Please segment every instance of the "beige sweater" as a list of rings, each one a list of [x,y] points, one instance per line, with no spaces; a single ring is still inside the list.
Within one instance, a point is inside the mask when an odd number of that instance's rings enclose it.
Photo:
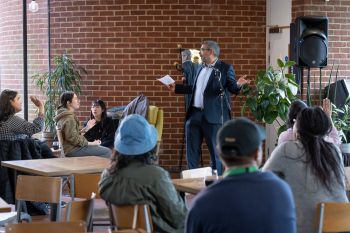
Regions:
[[[65,108],[61,108],[57,110],[56,115],[54,119],[56,123],[57,126],[61,129],[62,133],[63,141],[63,146],[62,144],[65,154],[66,154],[72,151],[77,148],[87,146],[88,142],[83,135],[80,134],[79,126],[80,124],[74,113],[69,111]]]

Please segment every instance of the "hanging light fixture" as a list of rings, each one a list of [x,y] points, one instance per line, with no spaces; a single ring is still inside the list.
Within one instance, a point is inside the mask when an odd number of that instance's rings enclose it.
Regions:
[[[39,10],[38,3],[34,0],[32,0],[30,4],[29,5],[29,11],[33,12],[37,12]]]

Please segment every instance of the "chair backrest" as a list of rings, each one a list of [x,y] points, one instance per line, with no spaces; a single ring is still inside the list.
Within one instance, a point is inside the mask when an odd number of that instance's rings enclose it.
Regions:
[[[80,221],[76,222],[44,222],[26,223],[8,224],[6,227],[5,232],[8,233],[49,233],[63,233],[61,232],[68,233],[80,233],[87,232],[86,226],[84,222]]]
[[[162,139],[163,128],[164,120],[164,111],[156,106],[152,105],[151,104],[148,108],[148,113],[147,118],[148,122],[154,126],[157,130],[158,135],[157,144],[157,150],[156,155],[158,155],[161,141]]]
[[[350,231],[350,203],[332,202],[322,202],[317,205],[318,230],[319,233],[324,232],[339,232]]]
[[[59,148],[61,153],[60,152],[60,157],[63,157],[61,158],[65,157],[65,154],[63,146],[63,137],[62,130],[57,124],[56,127],[56,132],[59,144]]]
[[[62,183],[62,179],[59,177],[52,177],[34,176],[20,175],[17,177],[16,194],[16,200],[18,201],[17,205],[18,217],[19,218],[22,206],[25,201],[46,202],[51,203],[61,204]],[[57,221],[59,221],[60,215],[60,208],[57,208],[56,217],[57,215]]]
[[[204,168],[199,168],[187,170],[183,170],[181,173],[181,178],[198,178],[208,176],[212,176],[212,168],[210,167],[202,167]]]
[[[130,229],[134,230],[137,229],[141,229],[146,230],[147,233],[153,232],[153,226],[149,207],[147,204],[131,205],[115,205],[109,203],[108,205],[110,212],[112,227],[116,230]]]
[[[92,199],[88,199],[78,200],[72,201],[67,204],[66,217],[65,221],[66,220],[67,222],[78,221],[83,221],[89,226],[91,223],[93,210],[95,197],[94,196],[90,198]]]
[[[95,193],[96,194],[96,198],[100,198],[98,184],[100,180],[101,174],[101,173],[86,174],[82,174],[76,173],[71,175],[71,195],[73,199],[75,197],[88,199],[91,197],[91,193]]]

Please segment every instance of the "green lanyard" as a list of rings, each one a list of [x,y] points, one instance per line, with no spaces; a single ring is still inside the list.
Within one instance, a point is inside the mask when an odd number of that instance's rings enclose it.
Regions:
[[[232,168],[224,172],[224,177],[237,175],[239,174],[248,173],[257,172],[260,170],[255,166],[250,166],[250,167],[234,168]]]

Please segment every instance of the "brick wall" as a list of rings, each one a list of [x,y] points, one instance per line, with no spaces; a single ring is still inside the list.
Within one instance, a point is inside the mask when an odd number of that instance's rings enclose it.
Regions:
[[[326,86],[331,72],[331,68],[334,62],[334,69],[331,82],[335,82],[335,71],[338,66],[339,72],[338,79],[350,79],[350,19],[349,15],[350,7],[350,1],[346,0],[333,1],[315,0],[299,1],[301,0],[292,0],[292,16],[293,20],[299,16],[313,15],[320,16],[327,16],[329,21],[328,30],[328,39],[329,43],[328,52],[328,66],[322,69],[322,88]],[[311,87],[314,98],[318,98],[319,82],[319,69],[311,69]],[[304,93],[306,93],[306,82],[304,87]],[[304,80],[306,80],[306,73],[304,76]],[[317,100],[314,104],[318,104]]]
[[[171,169],[176,168],[180,154],[183,134],[184,102],[183,97],[172,94],[154,79],[169,74],[179,81],[180,73],[174,69],[173,62],[179,62],[177,44],[181,44],[185,48],[199,48],[201,40],[209,38],[219,41],[222,49],[220,58],[234,65],[237,75],[248,74],[248,78],[254,79],[258,69],[264,68],[266,62],[265,57],[265,1],[213,0],[188,0],[163,1],[159,0],[126,0],[122,1],[112,0],[51,0],[52,45],[53,55],[68,51],[78,63],[86,68],[89,74],[84,76],[81,112],[79,114],[82,120],[88,116],[90,101],[96,98],[101,98],[107,101],[109,107],[127,104],[133,98],[142,92],[148,96],[153,104],[163,107],[165,111],[165,124],[163,142],[161,148],[161,165]],[[292,0],[293,19],[303,15],[325,15],[329,17],[329,66],[323,69],[323,77],[329,76],[332,62],[339,66],[339,78],[348,78],[350,73],[349,61],[350,53],[349,44],[350,20],[348,15],[350,2],[346,0],[331,1],[315,0]],[[0,89],[9,88],[21,90],[23,73],[22,50],[22,0],[2,0],[0,6]],[[28,39],[29,77],[37,70],[47,70],[47,16],[46,1],[39,1],[39,11],[35,14],[28,12]],[[239,115],[240,101],[237,97],[233,102],[233,112],[235,116]],[[318,70],[314,69],[311,74],[318,84]],[[30,88],[29,93],[38,93],[34,88]],[[208,163],[207,152],[204,160]],[[317,89],[313,83],[312,89]],[[323,79],[322,86],[326,85]]]
[[[185,48],[199,48],[203,39],[210,38],[218,41],[221,47],[221,58],[234,65],[237,75],[248,74],[250,79],[254,79],[257,70],[265,67],[265,28],[265,1],[218,1],[206,0],[201,1],[187,0],[164,1],[156,0],[96,1],[98,0],[76,1],[52,0],[52,46],[54,54],[59,54],[68,49],[78,63],[86,68],[89,74],[84,78],[83,85],[82,106],[80,116],[88,116],[90,101],[97,98],[107,100],[109,106],[125,105],[131,100],[142,92],[149,97],[151,103],[163,108],[165,112],[165,121],[163,139],[161,147],[160,164],[169,169],[176,169],[181,152],[184,118],[184,97],[172,93],[155,79],[167,74],[171,75],[176,81],[181,79],[180,73],[176,71],[173,64],[180,59],[177,44],[181,44]],[[240,105],[237,97],[233,104],[234,115],[239,115]],[[206,152],[205,164],[208,164],[208,157]]]

